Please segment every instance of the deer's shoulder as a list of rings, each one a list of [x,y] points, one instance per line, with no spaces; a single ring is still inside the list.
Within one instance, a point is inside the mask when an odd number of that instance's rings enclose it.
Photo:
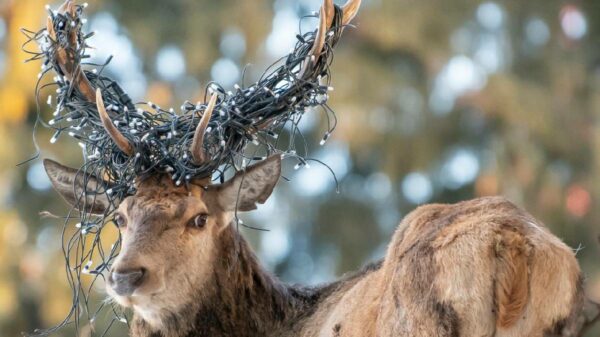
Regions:
[[[572,249],[555,236],[538,220],[505,198],[501,197],[484,197],[454,204],[434,204],[422,206],[407,215],[394,234],[382,269],[385,298],[405,302],[406,311],[418,321],[449,327],[448,334],[454,330],[462,335],[489,335],[491,331],[526,331],[535,332],[551,330],[563,325],[580,301],[580,270]],[[388,307],[391,315],[396,314],[393,305],[382,304],[382,321],[392,318],[385,315]]]

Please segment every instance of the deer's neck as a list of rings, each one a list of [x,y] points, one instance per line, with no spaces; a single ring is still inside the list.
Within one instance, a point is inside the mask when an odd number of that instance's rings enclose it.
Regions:
[[[196,316],[198,334],[192,334],[189,336],[264,336],[293,315],[295,304],[294,298],[290,296],[288,288],[272,275],[263,269],[248,244],[231,224],[221,236],[219,252],[227,252],[224,257],[218,259],[213,278],[213,289],[212,297],[200,309]]]
[[[262,268],[254,254],[246,242],[233,226],[229,226],[221,236],[216,248],[219,252],[210,281],[199,289],[196,298],[179,313],[174,313],[165,318],[162,332],[153,332],[149,325],[140,319],[135,317],[132,329],[132,336],[198,337],[203,336],[217,337],[222,336],[270,336],[276,331],[288,329],[294,325],[300,314],[304,315],[317,305],[320,294],[315,290],[291,288],[283,284]]]

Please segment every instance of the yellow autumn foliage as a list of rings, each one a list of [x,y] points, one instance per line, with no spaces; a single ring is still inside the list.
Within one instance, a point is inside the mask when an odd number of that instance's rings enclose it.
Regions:
[[[37,80],[37,74],[39,70],[39,64],[23,63],[29,57],[22,49],[22,45],[26,40],[25,36],[21,33],[20,29],[25,28],[36,29],[41,26],[46,13],[40,9],[45,5],[45,1],[39,0],[12,0],[8,5],[6,10],[7,32],[8,36],[6,49],[7,59],[5,67],[5,73],[0,83],[0,124],[11,124],[23,122],[26,117],[30,107],[31,98],[33,94],[33,89]],[[34,44],[28,48],[38,48]]]

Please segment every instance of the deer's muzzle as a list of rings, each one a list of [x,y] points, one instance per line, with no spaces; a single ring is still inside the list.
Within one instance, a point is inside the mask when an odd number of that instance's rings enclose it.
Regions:
[[[140,268],[123,271],[115,271],[111,272],[109,279],[111,288],[120,296],[129,296],[143,283],[146,272],[145,268]]]

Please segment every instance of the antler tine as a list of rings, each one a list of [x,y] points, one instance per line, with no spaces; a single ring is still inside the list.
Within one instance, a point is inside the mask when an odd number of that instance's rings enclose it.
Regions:
[[[321,52],[325,43],[325,39],[328,27],[327,24],[328,19],[326,14],[325,5],[320,8],[320,19],[318,28],[316,34],[315,41],[311,49],[310,54],[312,56],[317,57]],[[325,4],[326,3],[333,0],[325,0]]]
[[[310,55],[317,56],[321,51],[324,45],[327,30],[331,27],[335,13],[335,9],[333,0],[324,0],[323,4],[320,11],[320,21],[316,36],[315,41],[311,50]],[[343,15],[342,24],[345,25],[349,23],[357,14],[362,0],[349,0],[342,8]]]
[[[54,40],[56,36],[56,34],[53,26],[53,22],[50,16],[47,17],[46,29],[50,37],[51,36]]]
[[[327,32],[333,21],[335,10],[333,0],[324,0],[323,4],[320,9],[319,18],[319,25],[316,33],[315,40],[309,54],[312,58],[308,61],[306,61],[302,67],[300,74],[301,78],[309,67],[310,67],[311,63],[316,63],[317,59],[323,48],[325,44],[325,40]]]
[[[356,15],[359,9],[361,2],[361,0],[349,0],[342,8],[343,12],[343,16],[342,23],[344,25],[348,24]]]
[[[127,138],[122,135],[111,121],[105,108],[100,87],[96,91],[96,100],[97,108],[101,120],[105,129],[111,138],[115,143],[119,149],[129,156],[133,155],[133,147]]]
[[[217,94],[213,93],[210,98],[209,102],[197,127],[195,131],[194,135],[190,149],[194,163],[198,165],[204,163],[206,159],[206,155],[204,151],[203,145],[204,141],[204,135],[216,104]]]
[[[85,96],[88,101],[93,102],[94,100],[94,91],[92,86],[85,75],[79,67],[75,67],[73,60],[73,56],[68,54],[74,51],[67,51],[65,48],[58,46],[56,50],[56,58],[61,69],[67,78],[69,80],[74,83],[81,93]],[[75,4],[70,0],[68,0],[60,6],[58,13],[64,14],[68,13],[71,17],[75,17]],[[47,22],[47,31],[51,38],[56,41],[57,37],[52,20],[49,16]],[[71,31],[69,35],[69,43],[74,46],[77,42],[76,31]]]
[[[328,30],[331,26],[332,25],[335,14],[335,8],[333,0],[324,0],[322,7],[325,11],[326,21],[326,28],[324,29]]]
[[[335,10],[333,0],[324,0],[320,10],[320,19],[314,43],[309,53],[312,62],[316,63],[317,58],[320,54],[325,44],[326,35],[328,30],[331,26],[335,15]],[[361,0],[349,0],[342,8],[343,15],[342,20],[342,24],[345,25],[349,23],[356,15],[361,4]],[[303,77],[311,62],[309,61],[303,65],[300,73],[300,77]]]
[[[58,12],[61,13],[68,13],[72,15],[74,15],[75,11],[75,8],[72,0],[67,0],[59,7]]]

